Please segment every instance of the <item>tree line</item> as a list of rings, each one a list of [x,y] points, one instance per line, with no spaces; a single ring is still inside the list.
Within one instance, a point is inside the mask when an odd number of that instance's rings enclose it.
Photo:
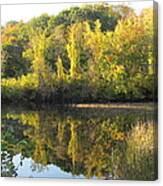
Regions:
[[[67,10],[61,12],[55,16],[50,16],[46,13],[34,18],[26,23],[13,21],[9,22],[2,28],[2,100],[14,101],[25,100],[23,101],[44,102],[68,103],[75,102],[97,102],[120,101],[129,101],[152,100],[157,87],[155,80],[155,67],[156,63],[154,43],[153,16],[153,12],[152,8],[144,9],[139,16],[130,8],[126,6],[111,6],[105,3],[93,5],[84,5],[80,7],[73,7]]]

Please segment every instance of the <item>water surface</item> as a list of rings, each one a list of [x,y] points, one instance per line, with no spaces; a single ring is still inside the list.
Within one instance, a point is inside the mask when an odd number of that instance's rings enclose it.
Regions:
[[[90,106],[68,107],[45,107],[41,109],[28,109],[24,107],[6,107],[2,109],[2,176],[25,177],[40,177],[63,178],[78,178],[109,179],[152,180],[156,178],[157,151],[155,143],[155,134],[157,126],[154,116],[153,106],[148,104],[137,104],[133,106],[123,104],[123,106],[117,105],[110,107],[103,106],[97,107]]]

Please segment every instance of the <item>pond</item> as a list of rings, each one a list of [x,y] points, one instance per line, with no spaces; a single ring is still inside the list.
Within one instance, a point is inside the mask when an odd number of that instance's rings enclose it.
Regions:
[[[64,107],[58,106],[53,107],[45,106],[39,109],[33,109],[21,106],[5,106],[2,110],[2,125],[1,123],[2,132],[1,173],[3,177],[38,177],[61,178],[76,178],[107,179],[152,180],[157,179],[157,124],[155,117],[154,106],[151,104],[125,104],[121,105],[113,104],[110,106],[101,105],[101,106],[92,105]]]

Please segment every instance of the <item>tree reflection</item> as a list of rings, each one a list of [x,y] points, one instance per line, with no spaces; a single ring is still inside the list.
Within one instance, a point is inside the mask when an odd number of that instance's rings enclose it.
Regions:
[[[155,179],[155,170],[154,147],[154,140],[153,136],[154,132],[154,123],[151,112],[133,110],[132,112],[126,109],[120,110],[106,109],[104,110],[91,108],[93,109],[69,109],[64,111],[56,110],[27,111],[2,113],[2,129],[2,153],[7,152],[10,156],[10,162],[15,154],[21,153],[23,157],[31,157],[35,163],[34,168],[39,165],[39,171],[43,170],[46,165],[53,164],[61,168],[63,171],[70,172],[74,175],[79,175],[81,174],[88,178],[95,177],[106,179],[130,179],[151,180]],[[16,171],[12,164],[6,162],[8,157],[2,156],[5,161],[2,161],[2,167],[7,166],[10,168],[3,169],[3,175],[16,176]]]

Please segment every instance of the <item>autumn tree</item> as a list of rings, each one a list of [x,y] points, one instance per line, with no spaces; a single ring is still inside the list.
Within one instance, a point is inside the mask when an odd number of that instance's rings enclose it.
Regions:
[[[39,84],[39,88],[42,95],[45,97],[50,94],[50,92],[52,89],[52,79],[50,67],[45,63],[45,57],[46,41],[46,37],[44,33],[43,34],[37,33],[33,33],[33,38],[31,38],[31,43],[30,43],[32,47],[25,51],[24,56],[28,57],[32,62],[32,67],[33,73],[37,75],[38,80]]]
[[[90,52],[91,58],[90,56],[89,63],[88,72],[91,79],[97,80],[96,78],[100,77],[99,76],[99,68],[98,68],[102,58],[104,54],[105,44],[105,36],[103,32],[101,30],[101,24],[99,20],[96,20],[95,24],[95,28],[92,30],[87,22],[85,23],[86,29],[85,36],[85,44],[88,49]]]
[[[114,61],[118,64],[123,66],[125,72],[121,81],[122,89],[118,86],[118,92],[126,94],[130,97],[129,98],[142,96],[148,92],[151,87],[145,88],[146,85],[149,86],[147,80],[150,73],[153,75],[152,71],[149,71],[150,67],[150,63],[153,64],[152,55],[153,51],[152,50],[152,39],[153,37],[150,27],[152,28],[152,10],[149,9],[150,15],[146,14],[143,18],[142,15],[138,16],[131,14],[125,19],[120,21],[116,27],[115,31],[112,36],[111,44],[110,53]],[[144,22],[146,18],[146,23]]]
[[[56,61],[57,71],[57,79],[60,80],[65,80],[66,79],[66,75],[64,66],[63,65],[62,60],[58,55],[57,63]]]
[[[80,71],[81,73],[80,63],[81,47],[82,34],[83,29],[82,27],[82,23],[72,25],[69,29],[69,34],[68,39],[67,50],[68,56],[70,60],[70,75],[71,79],[77,79],[79,76]]]

